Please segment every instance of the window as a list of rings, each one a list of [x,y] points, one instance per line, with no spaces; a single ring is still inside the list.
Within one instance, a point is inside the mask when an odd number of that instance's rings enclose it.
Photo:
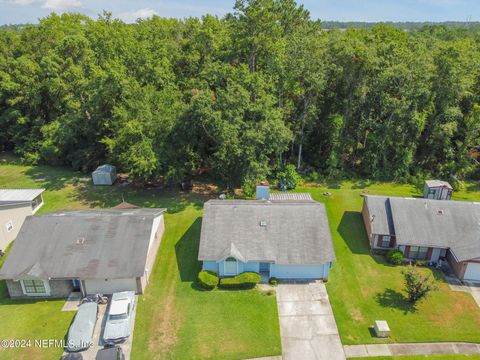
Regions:
[[[382,239],[381,246],[383,248],[389,248],[390,246],[390,236],[386,235],[384,235]]]
[[[10,221],[5,224],[6,230],[7,232],[11,232],[13,229],[13,223],[14,222]]]
[[[48,295],[49,289],[46,282],[42,280],[21,280],[21,283],[24,294],[29,295]]]
[[[425,259],[428,251],[428,247],[423,247],[411,246],[410,249],[409,255],[408,257],[412,259],[422,260]]]

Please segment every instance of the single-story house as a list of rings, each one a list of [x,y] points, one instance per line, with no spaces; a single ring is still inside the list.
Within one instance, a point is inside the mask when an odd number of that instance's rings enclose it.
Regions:
[[[273,200],[269,199],[259,200],[211,200],[205,203],[198,258],[203,264],[203,270],[214,271],[222,277],[233,276],[248,271],[256,272],[265,276],[283,279],[328,279],[330,269],[335,258],[327,215],[323,204],[310,200]]]
[[[116,180],[117,175],[115,166],[107,164],[105,164],[96,168],[92,173],[92,180],[94,185],[113,185],[113,184]]]
[[[27,217],[0,271],[0,278],[5,280],[11,298],[25,298],[32,297],[53,298],[66,297],[73,291],[80,291],[83,295],[99,293],[108,294],[121,291],[133,291],[143,293],[150,275],[165,227],[163,215],[164,209],[111,209],[107,210],[62,211]]]
[[[449,183],[444,181],[438,180],[426,180],[424,186],[424,198],[430,199],[445,200],[450,200],[452,196],[453,188]]]
[[[5,250],[8,246],[17,236],[24,221],[27,216],[35,214],[44,204],[42,194],[46,189],[0,189],[0,250]]]
[[[438,200],[419,198],[411,198],[376,196],[365,196],[362,214],[371,249],[391,249],[396,248],[403,252],[407,259],[428,260],[435,263],[442,259],[447,259],[457,276],[463,280],[480,281],[480,203],[445,200]]]

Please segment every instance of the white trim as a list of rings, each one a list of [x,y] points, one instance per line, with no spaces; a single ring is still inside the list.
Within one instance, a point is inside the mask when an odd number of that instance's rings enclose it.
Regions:
[[[23,294],[27,296],[37,297],[38,296],[50,296],[51,292],[50,286],[48,280],[34,279],[24,279],[24,280],[20,280],[20,282],[22,289]],[[40,281],[42,281],[44,285],[45,289],[45,293],[27,293],[25,289],[25,288],[23,281],[25,280]]]

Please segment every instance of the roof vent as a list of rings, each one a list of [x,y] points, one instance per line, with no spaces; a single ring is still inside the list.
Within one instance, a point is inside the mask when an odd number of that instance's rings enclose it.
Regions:
[[[76,243],[80,245],[85,243],[85,238],[83,237],[81,237],[77,239]]]
[[[443,209],[439,209],[437,212],[438,215],[443,215],[444,214],[444,210]]]
[[[266,227],[267,225],[267,221],[265,220],[261,220],[259,225],[262,227]]]

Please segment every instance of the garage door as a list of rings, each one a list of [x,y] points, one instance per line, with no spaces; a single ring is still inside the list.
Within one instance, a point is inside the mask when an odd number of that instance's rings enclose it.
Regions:
[[[85,287],[87,294],[94,294],[98,293],[107,294],[112,294],[116,292],[127,291],[133,291],[137,292],[137,286],[136,279],[106,279],[108,280],[100,279],[96,279],[94,280],[85,280]]]
[[[324,276],[324,265],[320,264],[310,265],[289,265],[271,264],[270,276],[282,279],[322,279]]]
[[[464,280],[467,280],[480,281],[480,263],[468,263],[466,271],[465,270]]]

